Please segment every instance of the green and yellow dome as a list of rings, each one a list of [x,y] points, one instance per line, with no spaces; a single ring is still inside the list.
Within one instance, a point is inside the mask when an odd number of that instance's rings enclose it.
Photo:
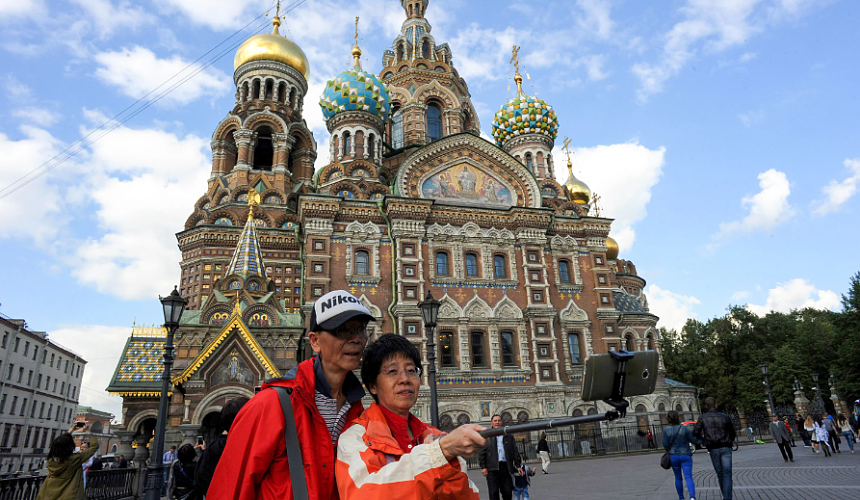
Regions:
[[[504,104],[495,115],[493,122],[493,135],[498,146],[502,146],[508,141],[520,135],[535,133],[546,135],[553,140],[557,137],[558,129],[558,122],[556,113],[550,105],[541,99],[526,95],[521,88],[522,78],[518,73],[515,78],[517,85],[517,92],[515,96]]]

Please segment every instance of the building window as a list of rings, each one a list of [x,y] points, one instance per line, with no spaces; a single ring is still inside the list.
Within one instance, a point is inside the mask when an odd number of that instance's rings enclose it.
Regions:
[[[427,132],[429,141],[436,141],[442,137],[442,115],[441,110],[437,104],[429,104],[427,108]]]
[[[409,277],[407,278],[412,278],[416,276],[417,267],[414,265],[404,265],[403,268],[404,272],[404,276]]]
[[[2,343],[2,348],[6,348],[7,346],[9,334],[8,332],[5,332],[3,336]]]
[[[565,260],[559,260],[559,278],[562,283],[571,283],[570,263]]]
[[[625,337],[625,349],[628,351],[633,352],[635,349],[635,344],[634,339],[632,334],[627,334]]]
[[[648,350],[655,350],[653,337],[650,335],[648,335],[647,338],[647,346]]]
[[[416,247],[414,243],[404,243],[402,246],[402,255],[404,256],[411,257],[415,255],[415,253]]]
[[[16,338],[15,340],[14,347],[14,352],[18,352],[20,342],[20,338]]]
[[[544,336],[548,335],[548,324],[546,323],[537,323],[535,326],[537,335]]]
[[[465,253],[465,259],[466,273],[467,277],[478,277],[478,256],[474,253]]]
[[[538,357],[541,358],[548,358],[552,355],[550,355],[550,350],[551,348],[549,344],[538,344]]]
[[[610,303],[610,301],[609,294],[600,294],[600,301],[601,305],[609,305]]]
[[[502,361],[504,366],[514,366],[516,365],[514,353],[514,342],[513,333],[510,331],[504,331],[500,333]]]
[[[607,276],[604,274],[598,274],[597,278],[598,284],[602,285],[606,285],[608,280],[607,281]]]
[[[572,365],[578,365],[582,363],[580,345],[580,337],[579,333],[569,333],[568,336],[569,347],[570,361]]]
[[[483,332],[471,332],[471,361],[473,367],[485,367],[485,361],[483,339],[484,337]]]
[[[436,274],[439,276],[449,276],[449,255],[445,252],[436,252]]]
[[[603,255],[595,255],[594,258],[595,265],[600,266],[601,266],[604,264],[604,260]]]
[[[21,383],[23,379],[24,369],[24,367],[19,367],[19,370],[17,380],[18,383]]]
[[[28,355],[29,347],[30,347],[30,343],[28,340],[25,344],[23,355],[26,356]]]
[[[7,380],[11,380],[14,370],[14,364],[9,364],[7,368],[7,374],[6,378]]]
[[[544,301],[544,296],[542,291],[533,291],[533,301],[537,303],[543,303]]]
[[[391,135],[392,147],[395,149],[401,149],[404,145],[403,120],[403,115],[401,109],[396,109],[393,113],[391,121]]]
[[[38,352],[38,347],[36,346],[34,346],[32,360],[35,361],[36,361]]]
[[[612,324],[606,324],[605,327],[605,333],[609,336],[611,336],[611,334],[614,334],[614,325]]]
[[[406,322],[404,323],[405,329],[405,333],[408,335],[418,335],[419,331],[419,324],[416,322]]]
[[[496,278],[507,278],[506,262],[506,258],[502,255],[494,255],[494,273]]]
[[[369,253],[364,250],[360,250],[355,252],[355,274],[360,275],[370,275],[369,266]]]
[[[529,171],[533,172],[534,171],[533,158],[531,153],[526,153],[525,156],[526,163],[526,167]]]
[[[343,135],[343,156],[347,156],[351,154],[351,136],[349,132],[345,132]]]
[[[541,371],[541,380],[545,381],[549,381],[553,380],[553,370],[552,366],[548,365],[542,365],[540,369]]]
[[[439,334],[440,356],[441,367],[454,367],[453,332],[447,331],[449,332],[443,332]]]

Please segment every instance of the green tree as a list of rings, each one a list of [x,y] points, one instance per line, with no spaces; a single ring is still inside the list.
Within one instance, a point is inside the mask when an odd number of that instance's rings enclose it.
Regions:
[[[851,277],[848,294],[842,296],[842,311],[836,314],[833,319],[834,327],[834,343],[836,358],[834,365],[834,374],[837,379],[837,391],[843,399],[850,402],[860,398],[860,271]]]

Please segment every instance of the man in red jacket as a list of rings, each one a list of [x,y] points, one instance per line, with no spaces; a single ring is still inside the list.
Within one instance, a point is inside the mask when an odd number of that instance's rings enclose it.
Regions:
[[[266,381],[261,392],[254,396],[240,411],[229,430],[228,439],[207,494],[207,500],[293,500],[284,432],[285,419],[277,391],[266,389],[276,386],[292,388],[291,397],[310,500],[338,500],[335,476],[337,441],[342,431],[363,412],[361,399],[365,394],[360,382],[352,371],[358,368],[366,342],[366,325],[375,318],[351,293],[339,290],[331,292],[316,300],[311,314],[308,339],[316,356],[301,363],[281,378]]]

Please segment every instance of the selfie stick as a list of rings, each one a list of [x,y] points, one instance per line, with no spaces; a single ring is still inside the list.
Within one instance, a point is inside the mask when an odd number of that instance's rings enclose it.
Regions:
[[[488,429],[479,432],[482,437],[487,437],[537,431],[603,421],[611,421],[625,417],[629,404],[623,397],[625,383],[627,374],[626,369],[627,362],[633,358],[633,353],[624,350],[620,351],[610,351],[610,355],[618,361],[618,367],[614,375],[612,392],[610,398],[603,400],[607,404],[615,408],[601,415],[591,415],[552,420],[548,421],[520,424]]]

